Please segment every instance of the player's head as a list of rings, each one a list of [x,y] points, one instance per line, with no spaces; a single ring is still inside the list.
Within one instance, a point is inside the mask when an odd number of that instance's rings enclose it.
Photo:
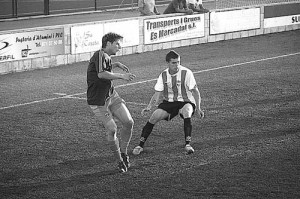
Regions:
[[[171,50],[168,54],[167,52],[166,58],[166,62],[170,62],[172,58],[173,59],[178,59],[180,62],[180,55],[176,52],[173,50]]]
[[[166,56],[166,61],[168,64],[169,69],[170,73],[176,73],[178,70],[178,66],[180,63],[180,55],[176,52],[173,50],[171,50]]]
[[[102,50],[103,48],[106,52],[107,53],[111,55],[115,55],[121,48],[121,46],[120,41],[124,38],[121,35],[114,33],[111,32],[106,34],[102,37]]]

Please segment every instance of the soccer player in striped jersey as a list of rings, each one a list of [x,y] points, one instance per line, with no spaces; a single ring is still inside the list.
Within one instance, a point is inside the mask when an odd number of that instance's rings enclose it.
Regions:
[[[113,152],[118,162],[118,168],[120,172],[126,172],[130,165],[127,150],[132,135],[133,123],[134,123],[130,113],[126,106],[124,101],[118,94],[114,88],[112,81],[116,79],[120,79],[130,81],[134,79],[135,75],[129,72],[128,67],[119,62],[112,63],[111,56],[116,54],[121,48],[120,42],[123,37],[115,33],[108,33],[102,37],[102,49],[95,52],[90,60],[87,72],[87,82],[88,86],[87,93],[87,101],[89,105],[99,122],[103,124],[107,131],[107,139],[111,149]],[[120,143],[117,137],[117,126],[114,119],[115,117],[122,123],[122,127],[120,130]],[[114,68],[119,68],[126,73],[116,73],[111,70]]]
[[[145,142],[151,133],[155,124],[162,120],[170,120],[179,114],[183,118],[184,122],[185,148],[187,154],[190,154],[194,152],[194,150],[190,143],[191,143],[191,137],[192,129],[191,118],[194,113],[198,114],[200,118],[204,118],[204,113],[201,109],[201,97],[192,71],[185,67],[180,65],[180,55],[176,52],[172,50],[166,56],[166,61],[169,67],[163,71],[159,76],[156,84],[154,88],[155,92],[146,108],[142,110],[141,114],[143,115],[158,103],[161,96],[164,100],[159,104],[157,109],[153,112],[150,118],[142,130],[140,141],[139,145],[133,149],[133,154],[136,155],[140,154],[143,151]]]

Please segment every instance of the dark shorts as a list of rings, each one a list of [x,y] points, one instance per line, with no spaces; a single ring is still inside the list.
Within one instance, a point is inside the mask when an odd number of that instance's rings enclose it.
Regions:
[[[164,100],[161,104],[159,104],[158,108],[163,110],[167,112],[168,114],[169,112],[169,117],[164,119],[168,121],[170,120],[176,116],[178,115],[180,109],[183,108],[184,105],[189,103],[190,104],[194,107],[193,108],[194,112],[196,107],[192,102],[179,102],[181,101],[169,102]],[[183,118],[183,117],[181,114],[180,116]]]

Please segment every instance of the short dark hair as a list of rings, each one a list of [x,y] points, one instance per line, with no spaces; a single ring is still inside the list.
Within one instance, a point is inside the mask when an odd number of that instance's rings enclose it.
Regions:
[[[120,35],[116,33],[108,32],[110,33],[105,34],[102,38],[102,48],[105,48],[107,46],[107,42],[111,42],[112,43],[120,39],[122,39],[124,38]]]
[[[170,62],[171,59],[176,59],[180,57],[180,55],[176,52],[173,50],[171,50],[166,56],[166,62]]]

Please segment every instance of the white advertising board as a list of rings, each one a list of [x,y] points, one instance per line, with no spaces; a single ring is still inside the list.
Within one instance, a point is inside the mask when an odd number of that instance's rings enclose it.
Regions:
[[[55,55],[64,54],[64,31],[63,27],[58,29],[55,29],[39,31],[26,32],[11,34],[4,35],[0,35],[0,62],[11,61],[17,60],[34,58],[47,56],[51,55]]]
[[[119,34],[123,36],[122,47],[125,47],[139,45],[139,20],[128,20],[130,21],[110,22],[101,24],[97,24],[71,27],[71,53],[74,54],[89,52],[92,52],[101,49],[102,45],[102,39],[103,35],[109,32],[113,32]]]
[[[246,9],[229,11],[215,12],[211,12],[210,15],[210,34],[218,34],[230,32],[240,31],[247,30],[256,29],[260,28],[260,8],[253,8],[249,9]]]
[[[126,47],[139,45],[139,20],[137,19],[133,20],[123,21],[116,22],[112,22],[106,23],[104,25],[104,33],[113,32],[118,34],[122,36],[123,38],[123,40],[121,44],[122,47]]]
[[[101,49],[102,43],[102,38],[104,34],[104,31],[103,24],[96,24],[92,25],[78,26],[71,27],[71,54],[75,54],[79,53],[90,52],[95,51]]]
[[[144,20],[144,43],[147,44],[159,43],[179,40],[200,37],[204,37],[204,14],[197,14],[193,15],[188,15],[171,17],[151,19]]]
[[[268,28],[282,26],[298,24],[300,24],[300,15],[294,15],[290,16],[285,16],[270,18],[264,19],[264,28]]]

